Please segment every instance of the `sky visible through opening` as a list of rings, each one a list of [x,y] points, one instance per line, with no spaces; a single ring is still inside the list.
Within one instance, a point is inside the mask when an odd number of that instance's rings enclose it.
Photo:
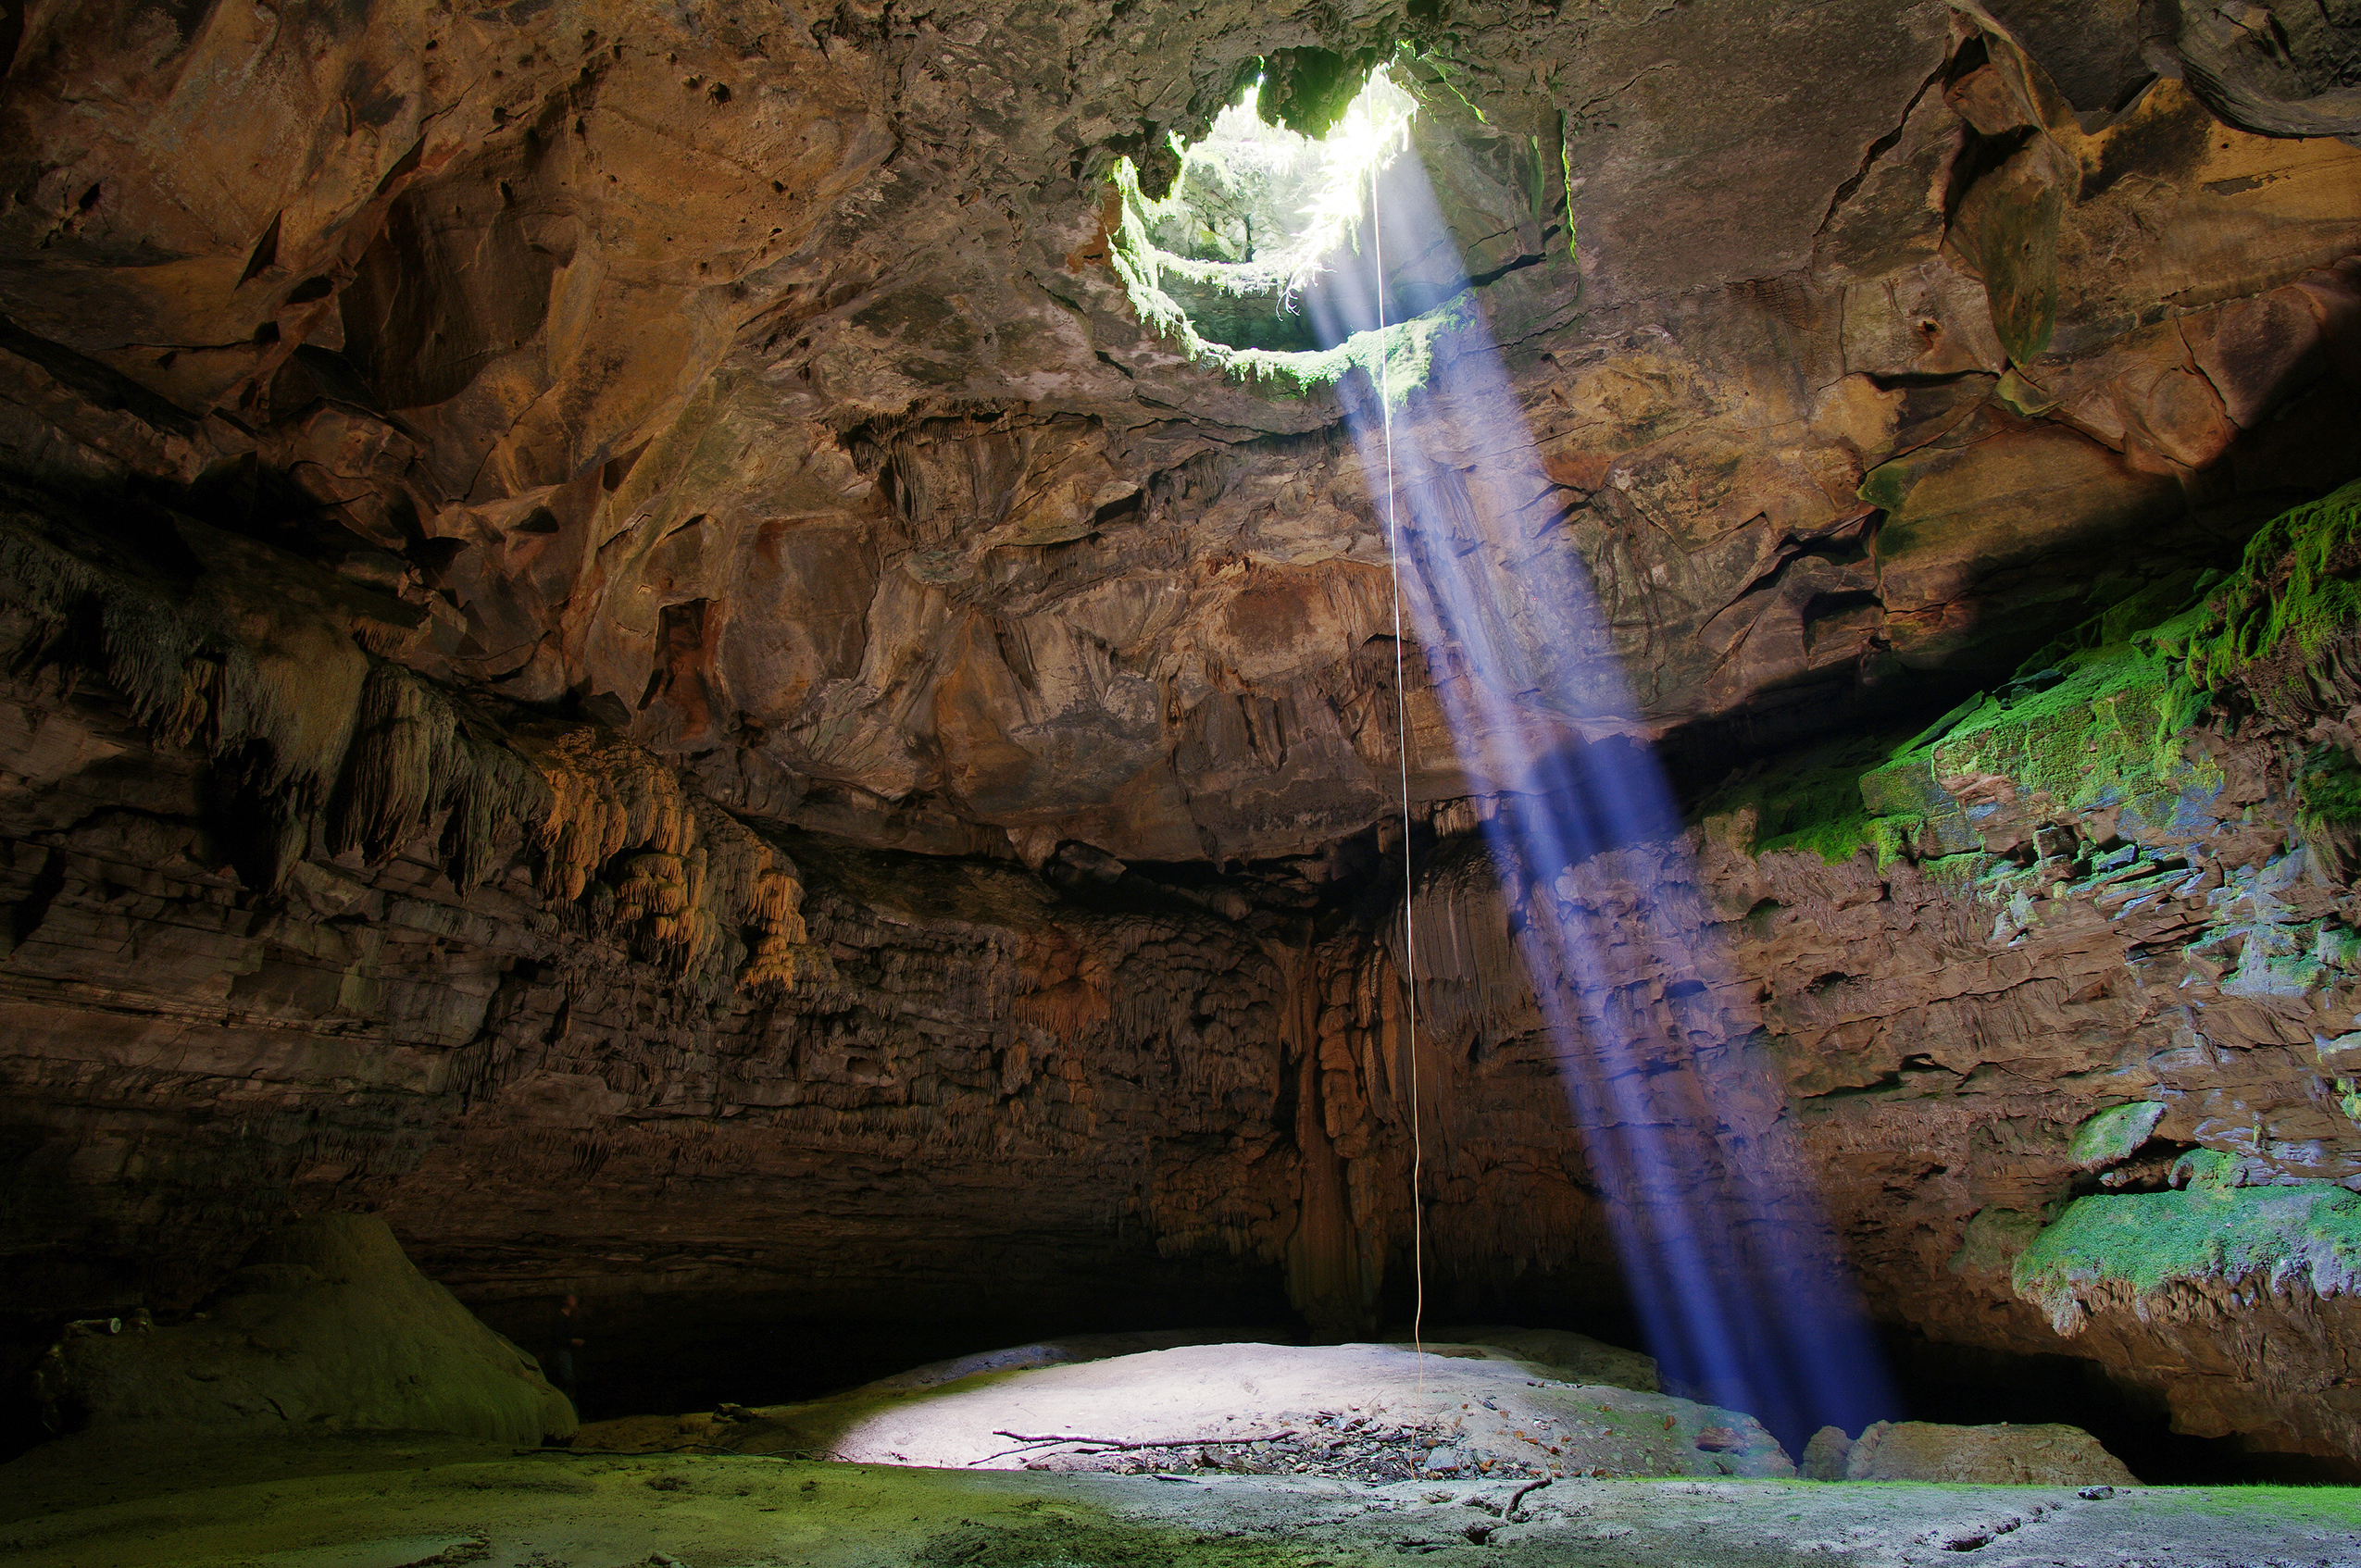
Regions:
[[[1380,65],[1329,132],[1318,141],[1262,119],[1254,107],[1258,82],[1218,116],[1206,137],[1184,151],[1176,213],[1152,230],[1160,246],[1190,260],[1241,267],[1283,280],[1282,301],[1291,300],[1318,271],[1338,262],[1330,255],[1348,245],[1368,208],[1371,177],[1405,150],[1417,103]]]

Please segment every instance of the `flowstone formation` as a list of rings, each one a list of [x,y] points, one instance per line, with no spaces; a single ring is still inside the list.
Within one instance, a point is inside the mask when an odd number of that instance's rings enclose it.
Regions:
[[[1409,1271],[1416,1099],[1429,1277],[1456,1313],[1613,1310],[1611,1217],[1515,940],[1529,919],[1615,923],[1647,896],[1697,938],[1695,971],[1607,974],[1610,1014],[1672,1019],[1649,1070],[1706,1089],[1723,1148],[1778,1146],[1884,1324],[1956,1355],[2074,1355],[2190,1432],[2331,1461],[2361,1457],[2361,1412],[2346,1395],[2361,1098],[2354,421],[2361,410],[2361,164],[2352,24],[2301,7],[1751,1],[1704,7],[844,5],[814,16],[599,1],[536,10],[116,6],[36,8],[0,32],[0,901],[6,1342],[28,1370],[69,1317],[193,1311],[290,1214],[373,1209],[432,1277],[519,1336],[569,1287],[606,1325],[610,1395],[666,1411],[713,1368],[817,1386],[1034,1333],[1299,1317],[1339,1338],[1378,1331]],[[1690,823],[1606,852],[1595,901],[1484,844],[1505,790],[1445,720],[1466,650],[1397,642],[1382,468],[1346,428],[1384,396],[1423,455],[1393,479],[1498,589],[1491,634],[1546,679],[1512,693],[1517,749],[1657,747],[1691,796]],[[1432,367],[1495,352],[1515,407],[1440,420]],[[1403,170],[1423,169],[1439,227],[1418,245],[1315,175],[1334,162],[1401,214]],[[1530,590],[1547,566],[1596,587],[1595,625]]]

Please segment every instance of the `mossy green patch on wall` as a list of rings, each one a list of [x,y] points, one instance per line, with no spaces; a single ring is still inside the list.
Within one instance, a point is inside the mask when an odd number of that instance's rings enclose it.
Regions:
[[[1363,373],[1373,393],[1382,393],[1390,407],[1398,408],[1430,379],[1437,339],[1449,332],[1463,330],[1475,323],[1475,305],[1471,295],[1465,292],[1435,310],[1378,330],[1362,331],[1326,350],[1291,352],[1254,349],[1233,351],[1225,361],[1232,375],[1272,387],[1282,395],[1303,395],[1323,387],[1341,386],[1355,370]]]
[[[1905,740],[1813,748],[1781,767],[1721,788],[1695,809],[1699,820],[1730,822],[1752,808],[1751,853],[1807,850],[1836,863],[1870,850],[1883,865],[1900,854],[1925,861],[1980,850],[2004,797],[2017,825],[2119,807],[2125,836],[2167,827],[2217,794],[2226,780],[2216,763],[2185,741],[2221,689],[2239,685],[2266,708],[2280,698],[2301,708],[2335,641],[2361,626],[2361,480],[2283,514],[2254,537],[2240,570],[2197,604],[2217,579],[2191,569],[2105,595],[2105,607],[2042,653],[2047,667],[1960,705],[1926,731]],[[2298,769],[2297,800],[2307,829],[2361,828],[2361,765],[2332,748],[2316,748]],[[1861,486],[1864,498],[1890,507],[1900,504],[1907,474],[1899,467],[1873,471]]]
[[[2059,1334],[2075,1334],[2094,1306],[2126,1304],[2140,1312],[2174,1285],[2232,1284],[2259,1276],[2275,1290],[2301,1281],[2323,1295],[2349,1290],[2361,1281],[2361,1196],[2331,1183],[2311,1182],[2276,1188],[2215,1188],[2078,1199],[2017,1255],[2011,1273],[2016,1294],[2046,1311]]]
[[[1843,739],[1805,751],[1780,766],[1730,781],[1700,804],[1695,815],[1717,835],[1746,853],[1814,852],[1830,864],[1842,864],[1866,848],[1878,854],[1880,864],[1891,863],[1916,827],[1905,818],[1880,815],[1863,802],[1862,780],[1866,769],[1874,768],[1903,736],[1894,734]]]
[[[1961,1245],[1947,1265],[1953,1274],[1994,1276],[2006,1275],[2021,1253],[2042,1231],[2042,1222],[2038,1214],[2000,1208],[1985,1208],[1971,1217],[1963,1234]]]
[[[2255,689],[2249,667],[2267,664],[2273,671],[2254,693],[2267,708],[2274,697],[2296,696],[2305,668],[2334,641],[2361,625],[2361,479],[2317,501],[2291,509],[2267,524],[2250,540],[2240,569],[2213,600],[2204,621],[2185,641],[2186,678],[2196,691],[2214,691],[2236,681]]]
[[[1919,733],[1818,747],[1782,767],[1718,790],[1697,808],[1700,819],[1725,818],[1748,806],[1756,813],[1751,852],[1813,851],[1833,864],[1868,849],[1883,866],[1903,856],[1924,861],[1971,853],[1986,846],[1983,831],[1999,799],[2026,803],[2016,816],[2057,819],[2093,808],[2132,805],[2148,820],[2169,821],[2190,795],[2210,800],[2225,780],[2210,757],[2183,748],[2180,663],[2170,634],[2186,631],[2199,613],[2192,611],[2163,627],[2116,642],[2066,652],[2040,675],[1969,700]]]
[[[2302,819],[2307,827],[2341,828],[2361,825],[2361,767],[2351,756],[2332,745],[2321,745],[2306,753],[2296,780],[2297,802]]]
[[[1928,748],[1935,775],[1942,780],[1995,776],[2009,780],[2020,795],[2039,792],[2059,813],[2106,804],[2162,790],[2218,789],[2221,776],[2207,760],[2184,758],[2171,691],[2179,678],[2175,661],[2148,640],[2137,637],[2121,643],[2068,654],[2055,666],[2056,683],[1989,699]]]
[[[2091,1116],[2076,1128],[2069,1141],[2069,1157],[2080,1167],[2089,1171],[2118,1163],[2135,1152],[2153,1134],[2166,1109],[2160,1102],[2143,1101],[2117,1106]]]
[[[2237,1156],[2221,1150],[2197,1149],[2184,1153],[2175,1161],[2168,1174],[2168,1181],[2175,1186],[2184,1186],[2192,1190],[2214,1191],[2232,1189],[2238,1186],[2242,1164]]]

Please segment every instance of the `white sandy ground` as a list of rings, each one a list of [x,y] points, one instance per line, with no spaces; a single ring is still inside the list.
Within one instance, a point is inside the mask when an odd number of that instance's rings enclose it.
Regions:
[[[1369,1568],[1381,1564],[1579,1564],[1585,1568],[1877,1568],[1963,1563],[1983,1568],[2251,1568],[2361,1564],[2361,1493],[2341,1488],[2130,1488],[2087,1501],[2071,1490],[1762,1481],[1553,1481],[1505,1519],[1510,1482],[1414,1482],[1378,1487],[1318,1478],[1131,1476],[873,1467],[726,1455],[575,1455],[373,1434],[304,1441],[247,1439],[232,1445],[66,1439],[0,1468],[0,1558],[15,1568],[394,1568],[467,1563],[506,1568]]]
[[[1471,1469],[1615,1475],[1788,1476],[1793,1469],[1769,1435],[1747,1415],[1661,1394],[1565,1380],[1555,1367],[1479,1346],[1456,1346],[1447,1354],[1375,1344],[1309,1347],[1218,1342],[1058,1365],[998,1365],[1018,1351],[982,1360],[987,1369],[938,1383],[896,1378],[806,1404],[765,1408],[736,1423],[702,1418],[639,1418],[586,1427],[576,1446],[635,1450],[680,1446],[680,1439],[739,1452],[798,1453],[860,1462],[978,1468],[1108,1467],[1133,1462],[1127,1450],[1091,1455],[1089,1444],[1023,1442],[1053,1436],[1209,1450],[1205,1462],[1270,1467],[1271,1451],[1245,1452],[1253,1439],[1282,1438],[1280,1457],[1332,1471],[1335,1456],[1387,1441],[1402,1455],[1441,1445],[1445,1456]],[[1140,1456],[1168,1469],[1182,1456],[1169,1450]]]

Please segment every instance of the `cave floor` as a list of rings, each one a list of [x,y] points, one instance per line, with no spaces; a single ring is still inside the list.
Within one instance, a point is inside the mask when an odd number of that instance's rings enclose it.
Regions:
[[[574,1453],[375,1434],[197,1443],[87,1437],[53,1443],[0,1468],[0,1554],[27,1568],[399,1568],[466,1563],[511,1568],[723,1568],[727,1565],[966,1565],[969,1568],[1352,1568],[1405,1560],[1639,1565],[1903,1564],[2361,1564],[2361,1491],[2335,1488],[2126,1488],[2089,1500],[2066,1488],[1755,1481],[1558,1479],[1502,1517],[1518,1482],[1415,1482],[1376,1487],[1320,1477],[1176,1476],[909,1469],[733,1455]]]

